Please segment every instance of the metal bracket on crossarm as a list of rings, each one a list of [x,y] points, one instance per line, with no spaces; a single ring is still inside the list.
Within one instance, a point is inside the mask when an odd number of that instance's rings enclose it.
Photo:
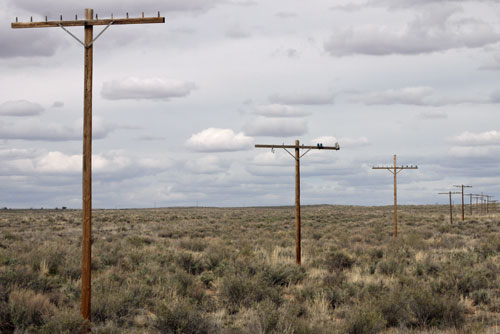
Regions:
[[[77,37],[67,29],[61,24],[59,24],[57,25],[65,31],[76,40],[83,46],[86,48],[90,48],[97,39],[115,22],[113,21],[111,21],[93,40],[87,45],[83,42]]]

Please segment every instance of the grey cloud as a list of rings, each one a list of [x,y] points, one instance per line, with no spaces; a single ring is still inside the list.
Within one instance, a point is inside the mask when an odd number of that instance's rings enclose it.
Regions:
[[[101,94],[103,98],[111,100],[134,99],[151,99],[168,100],[171,98],[188,96],[196,87],[195,83],[161,78],[146,78],[128,77],[120,80],[114,80],[103,83]]]
[[[69,126],[58,123],[47,122],[37,119],[22,121],[13,123],[0,121],[0,139],[11,140],[40,141],[67,141],[82,140],[82,128],[81,121],[74,125]],[[102,139],[106,137],[112,132],[118,129],[130,129],[131,127],[104,122],[97,117],[94,117],[93,132],[93,139]]]
[[[284,19],[288,19],[297,17],[297,14],[293,12],[283,11],[276,13],[275,15],[280,18]]]
[[[250,37],[251,35],[249,31],[245,29],[238,25],[233,25],[226,29],[225,36],[230,38],[237,39],[241,39]]]
[[[495,130],[490,130],[492,131],[488,131],[480,133],[475,133],[466,131],[454,137],[448,138],[448,142],[455,144],[453,145],[466,146],[479,146],[492,145],[496,145],[500,146],[500,132]]]
[[[298,136],[307,133],[308,129],[306,120],[300,119],[293,119],[271,118],[265,118],[261,117],[248,122],[244,127],[244,129],[247,134],[253,136],[260,136],[283,137]]]
[[[334,34],[324,44],[325,50],[333,56],[344,56],[354,54],[377,55],[403,54],[410,55],[442,51],[459,48],[475,48],[485,46],[500,41],[500,35],[492,26],[485,22],[474,18],[458,19],[453,18],[453,14],[462,10],[460,6],[436,4],[423,7],[418,16],[405,27],[398,30],[392,30],[385,26],[368,25],[345,29]]]
[[[12,29],[0,29],[0,58],[29,57],[48,57],[53,56],[62,45],[65,45],[66,41],[58,37],[54,34],[45,30],[43,31],[36,29]]]
[[[8,101],[0,104],[0,115],[9,116],[32,116],[41,114],[44,110],[41,105],[25,100],[18,100],[14,101]]]
[[[450,97],[438,96],[432,87],[405,87],[397,89],[389,89],[384,91],[360,93],[354,93],[355,95],[350,101],[362,103],[366,105],[394,105],[398,104],[403,105],[426,106],[441,107],[439,106],[462,104],[481,104],[500,103],[500,90],[492,92],[489,97],[469,97],[465,96],[455,97]],[[445,118],[446,114],[435,112],[429,112],[421,115],[425,118]]]
[[[60,101],[55,101],[52,105],[53,108],[60,108],[64,106],[64,103]]]
[[[320,93],[296,93],[298,94],[282,95],[277,94],[269,96],[269,101],[276,104],[299,105],[322,105],[333,104],[335,100],[335,94],[331,93],[322,94]]]
[[[280,104],[269,104],[267,105],[260,105],[255,107],[255,113],[262,116],[267,117],[301,117],[306,116],[312,114],[310,113],[292,106]]]
[[[422,119],[444,119],[448,118],[448,116],[446,112],[442,110],[427,110],[425,111],[419,112],[418,117]]]

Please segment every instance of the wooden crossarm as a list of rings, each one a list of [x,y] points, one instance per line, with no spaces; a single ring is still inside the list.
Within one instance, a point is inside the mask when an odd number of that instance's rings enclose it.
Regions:
[[[338,145],[334,146],[318,146],[298,145],[299,149],[310,149],[329,150],[340,150],[340,148]],[[287,149],[285,148],[293,149],[297,147],[294,145],[264,145],[258,144],[254,146],[257,148],[282,148]]]
[[[28,22],[15,22],[11,23],[11,27],[15,29],[18,28],[41,28],[48,27],[71,26],[86,26],[109,25],[111,22],[113,25],[136,24],[161,23],[165,23],[165,17],[141,17],[139,18],[128,18],[106,19],[84,20],[60,20],[50,21]]]

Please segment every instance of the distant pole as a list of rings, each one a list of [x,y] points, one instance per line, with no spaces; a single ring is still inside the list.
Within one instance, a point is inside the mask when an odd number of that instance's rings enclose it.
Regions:
[[[418,167],[416,166],[397,166],[396,161],[396,155],[394,155],[394,161],[393,166],[383,166],[379,167],[375,166],[371,168],[374,169],[385,169],[394,174],[394,179],[394,232],[394,237],[398,237],[398,231],[397,210],[397,174],[403,170],[408,169],[418,169]]]
[[[394,237],[397,237],[398,235],[397,215],[397,180],[396,159],[396,155],[394,155],[394,172],[393,170],[394,178],[394,224]]]
[[[452,194],[459,194],[462,192],[456,192],[448,191],[450,192],[439,193],[437,194],[442,194],[449,195],[449,202],[450,220],[450,224],[453,224],[453,215],[452,198]]]
[[[300,155],[299,140],[295,140],[295,195],[296,225],[296,263],[301,265],[301,218],[300,195]]]
[[[323,144],[317,144],[316,146],[312,146],[300,145],[299,140],[295,140],[295,145],[271,145],[267,144],[263,145],[255,145],[256,148],[270,148],[274,152],[274,148],[281,148],[285,150],[295,161],[295,205],[296,239],[296,264],[301,265],[301,221],[300,198],[300,159],[311,150],[315,149],[322,150],[322,149],[329,150],[339,150],[340,148],[337,142],[334,146],[323,146]],[[296,154],[293,154],[287,149],[294,149]],[[301,156],[300,149],[306,150]]]
[[[456,187],[461,188],[462,200],[462,221],[466,220],[465,219],[465,213],[464,196],[464,188],[472,188],[472,186],[468,186],[463,184],[461,185],[454,185],[454,187]]]

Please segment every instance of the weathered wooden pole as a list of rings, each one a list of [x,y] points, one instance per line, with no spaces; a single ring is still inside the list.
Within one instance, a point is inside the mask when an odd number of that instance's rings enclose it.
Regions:
[[[323,146],[323,144],[317,144],[316,146],[312,146],[300,145],[299,140],[295,140],[295,145],[275,145],[263,144],[265,145],[258,144],[254,146],[257,148],[269,148],[274,151],[275,148],[281,148],[285,150],[295,161],[295,214],[296,236],[296,264],[301,265],[301,216],[300,193],[300,159],[308,152],[315,149],[322,150],[339,150],[340,148],[337,142],[334,146]],[[294,149],[296,154],[293,154],[287,149]],[[306,150],[301,156],[300,151],[301,149]]]
[[[397,237],[398,235],[397,213],[397,179],[396,160],[396,155],[394,155],[394,172],[393,170],[394,178],[394,237]]]
[[[393,209],[394,217],[394,237],[398,237],[398,231],[397,208],[397,174],[403,170],[408,169],[418,169],[418,166],[397,166],[397,158],[395,154],[394,157],[393,166],[389,166],[383,167],[375,166],[371,168],[374,169],[385,169],[392,173],[393,173],[394,181],[394,211]]]
[[[472,188],[472,186],[468,186],[463,184],[461,185],[454,185],[454,187],[456,187],[461,188],[462,200],[462,221],[466,220],[465,219],[465,209],[464,192],[464,188]]]
[[[82,180],[82,272],[81,279],[82,283],[81,304],[81,313],[84,319],[91,320],[91,278],[92,208],[92,96],[93,52],[93,45],[96,39],[108,28],[112,25],[159,23],[165,23],[165,18],[160,16],[159,11],[157,17],[152,17],[130,18],[118,18],[102,19],[94,18],[93,9],[85,9],[85,20],[78,20],[75,15],[75,20],[63,20],[61,15],[60,20],[48,20],[37,22],[18,22],[17,18],[10,26],[15,29],[22,28],[36,28],[59,27],[66,31],[84,47],[84,106]],[[84,26],[84,41],[81,40],[64,27],[75,27],[77,26]],[[99,25],[106,27],[93,39],[93,27]],[[89,331],[90,327],[85,330]]]
[[[296,218],[295,216],[296,224],[296,264],[301,265],[301,218],[300,195],[300,155],[299,140],[296,140],[295,143],[295,208]]]
[[[91,249],[92,227],[92,128],[92,85],[93,63],[93,46],[91,43],[93,40],[93,25],[84,25],[85,43],[88,47],[84,47],[84,113],[83,136],[83,160],[82,183],[82,216],[83,226],[82,243],[82,283],[81,312],[84,319],[91,319]],[[93,20],[93,9],[85,9],[85,20]]]
[[[450,220],[450,224],[453,224],[453,216],[452,199],[452,194],[459,194],[462,192],[454,192],[450,191],[448,192],[439,193],[437,194],[442,194],[449,195],[449,202]]]

